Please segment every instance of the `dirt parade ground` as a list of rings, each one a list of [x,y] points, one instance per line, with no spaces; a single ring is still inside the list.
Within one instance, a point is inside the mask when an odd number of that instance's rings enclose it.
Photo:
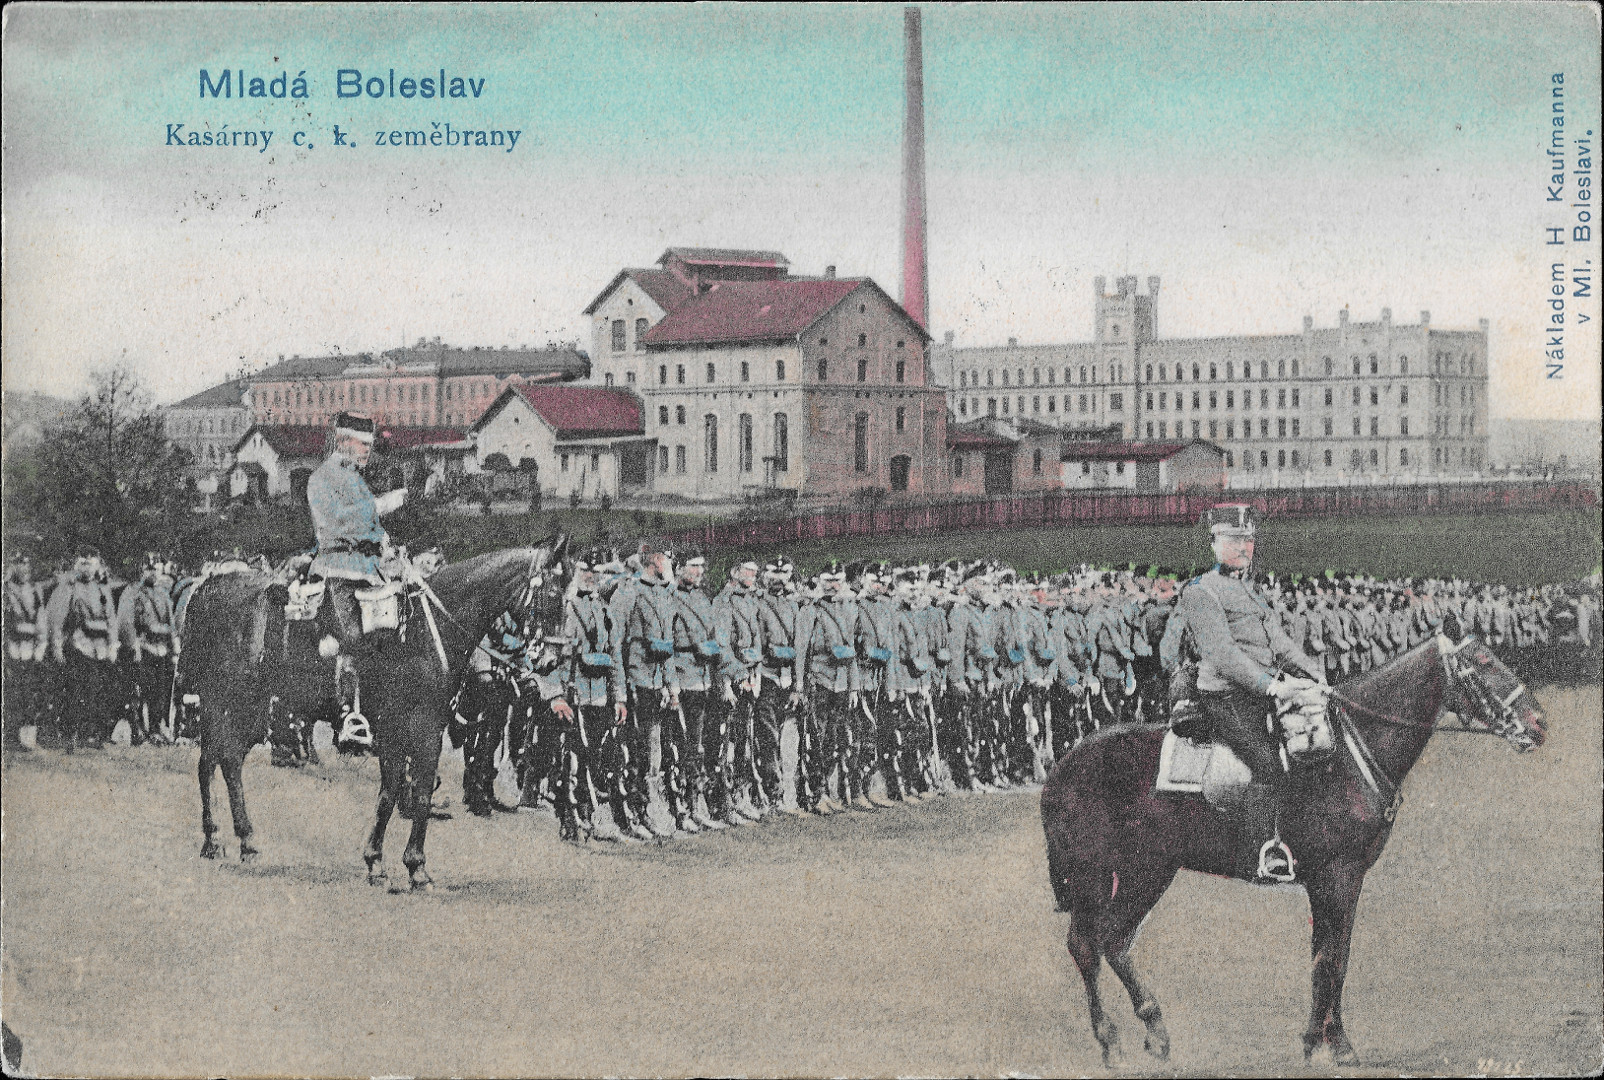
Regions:
[[[245,770],[263,857],[251,866],[200,860],[194,748],[113,748],[105,752],[9,754],[4,775],[4,1018],[24,1042],[24,1068],[43,1074],[540,1075],[545,1074],[1104,1075],[1047,881],[1036,793],[962,795],[866,815],[780,820],[658,846],[565,846],[549,814],[457,816],[430,829],[433,895],[393,894],[367,886],[358,852],[376,795],[376,762],[345,758],[305,772],[271,769],[257,751]],[[1362,897],[1346,992],[1346,1024],[1369,1073],[1594,1073],[1601,1065],[1601,699],[1596,687],[1538,692],[1552,723],[1548,745],[1525,757],[1495,739],[1439,735],[1409,778],[1396,830]],[[1299,1072],[1308,1001],[1308,905],[1297,888],[1259,889],[1184,872],[1150,918],[1135,953],[1166,1010],[1175,1054],[1161,1067],[1128,1038],[1126,1069],[1193,1074]],[[1103,990],[1127,1033],[1140,1031],[1111,972]],[[446,760],[444,794],[459,794],[461,761]],[[392,829],[392,863],[405,832]]]

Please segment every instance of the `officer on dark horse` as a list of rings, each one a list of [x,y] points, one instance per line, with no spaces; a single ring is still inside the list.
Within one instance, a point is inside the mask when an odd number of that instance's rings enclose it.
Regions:
[[[1293,881],[1292,853],[1281,839],[1277,826],[1278,808],[1287,786],[1280,741],[1266,722],[1278,702],[1310,697],[1322,704],[1328,693],[1322,664],[1306,655],[1287,635],[1276,611],[1252,579],[1257,527],[1251,506],[1232,504],[1213,508],[1208,515],[1216,566],[1186,585],[1173,613],[1197,657],[1195,677],[1196,698],[1206,726],[1215,740],[1229,746],[1254,776],[1242,795],[1238,821],[1247,872],[1260,881]],[[1305,680],[1279,672],[1288,666],[1313,677]]]
[[[1298,651],[1248,577],[1255,530],[1247,507],[1220,507],[1210,517],[1219,566],[1186,586],[1160,654],[1192,656],[1197,686],[1172,688],[1174,735],[1161,725],[1129,724],[1104,728],[1081,741],[1053,767],[1040,797],[1050,882],[1060,910],[1070,913],[1067,947],[1083,977],[1093,1030],[1107,1064],[1120,1058],[1119,1032],[1100,1000],[1099,973],[1104,958],[1120,979],[1146,1029],[1146,1050],[1162,1059],[1169,1055],[1169,1038],[1158,1002],[1135,970],[1132,949],[1140,926],[1182,868],[1257,882],[1296,880],[1307,891],[1312,917],[1312,1009],[1304,1044],[1306,1056],[1325,1046],[1340,1065],[1359,1061],[1342,1024],[1341,997],[1356,910],[1365,875],[1382,852],[1401,801],[1401,784],[1436,730],[1497,734],[1523,752],[1544,740],[1543,713],[1514,674],[1450,618],[1439,634],[1392,661],[1333,689],[1280,673],[1283,665],[1316,675],[1319,667]],[[1208,771],[1190,788],[1173,784],[1177,738],[1185,725],[1191,735],[1218,740],[1209,769],[1228,747],[1252,775],[1244,790],[1227,784],[1211,789]],[[1285,753],[1281,733],[1296,733],[1312,747],[1316,729],[1326,735],[1322,756]]]
[[[307,487],[319,548],[305,583],[248,570],[216,576],[197,587],[186,617],[186,634],[193,643],[182,653],[187,682],[200,697],[202,729],[200,771],[204,856],[220,855],[211,814],[210,774],[222,767],[243,861],[254,855],[241,778],[242,760],[265,735],[269,715],[310,715],[320,708],[334,682],[329,658],[341,654],[354,659],[380,762],[381,788],[375,824],[363,853],[372,883],[387,880],[382,853],[387,822],[397,809],[413,823],[404,858],[414,889],[429,886],[423,849],[443,731],[470,656],[495,618],[512,605],[560,619],[566,539],[559,536],[534,547],[493,552],[439,569],[429,580],[401,555],[392,556],[378,517],[401,502],[399,493],[375,499],[358,472],[374,436],[371,420],[342,413],[335,425],[334,450]],[[317,627],[312,640],[292,632],[296,623]]]

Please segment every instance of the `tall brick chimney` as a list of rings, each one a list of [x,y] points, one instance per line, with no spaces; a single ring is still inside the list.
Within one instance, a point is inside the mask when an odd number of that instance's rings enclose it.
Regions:
[[[928,328],[928,275],[926,245],[925,158],[922,61],[921,12],[918,7],[905,8],[905,110],[903,160],[902,279],[901,301],[903,308],[923,327]]]

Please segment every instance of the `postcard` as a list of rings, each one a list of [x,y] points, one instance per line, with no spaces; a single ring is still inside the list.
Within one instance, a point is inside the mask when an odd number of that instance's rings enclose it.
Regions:
[[[7,1074],[48,1076],[1037,1076],[1160,1071],[1257,1074],[1360,1065],[1389,1074],[1595,1074],[1601,1066],[1600,589],[1599,7],[1496,2],[1427,4],[12,4],[3,13],[4,748],[3,1012]]]

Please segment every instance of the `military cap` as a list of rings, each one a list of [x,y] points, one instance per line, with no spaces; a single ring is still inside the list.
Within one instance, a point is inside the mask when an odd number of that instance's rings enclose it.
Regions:
[[[1256,534],[1258,513],[1250,504],[1231,503],[1233,504],[1219,504],[1211,508],[1205,513],[1204,520],[1213,536],[1232,535],[1252,537]]]
[[[334,419],[334,429],[337,435],[351,437],[363,442],[372,443],[375,437],[375,424],[370,416],[342,411]]]

